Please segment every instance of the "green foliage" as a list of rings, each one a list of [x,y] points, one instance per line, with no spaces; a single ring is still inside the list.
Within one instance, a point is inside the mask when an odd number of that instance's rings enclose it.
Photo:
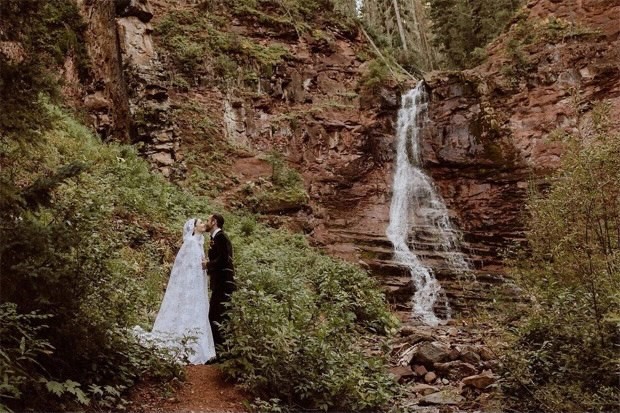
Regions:
[[[46,64],[62,64],[67,54],[72,54],[76,61],[80,74],[85,75],[89,65],[83,35],[85,26],[75,2],[68,0],[54,0],[43,2],[36,0],[1,0],[0,5],[0,13],[3,17],[3,29],[0,35],[2,40],[19,42],[25,51],[26,59],[30,65],[40,64],[44,68]]]
[[[599,31],[587,27],[581,24],[552,16],[541,24],[541,30],[537,31],[538,40],[542,42],[554,44],[575,38],[590,38],[599,34]]]
[[[434,42],[444,56],[449,67],[458,68],[470,67],[481,62],[479,58],[484,55],[475,50],[484,47],[499,34],[521,4],[523,0],[430,0],[431,10],[430,14],[433,25]]]
[[[44,372],[37,360],[50,354],[53,348],[48,341],[40,337],[40,331],[47,327],[43,322],[51,316],[35,313],[21,314],[17,312],[16,305],[11,303],[1,303],[0,308],[0,377],[4,378],[0,386],[0,410],[9,409],[5,404],[8,400],[21,398],[23,394],[22,389],[24,384],[29,380],[39,380],[44,378]]]
[[[296,35],[311,31],[311,27],[319,25],[325,28],[330,28],[348,32],[354,31],[354,22],[346,7],[342,7],[343,1],[333,0],[314,0],[310,1],[298,0],[226,0],[222,2],[228,6],[232,13],[241,18],[253,18],[263,26],[276,31],[280,36],[291,32]]]
[[[0,5],[0,16],[2,16],[2,30],[0,30],[0,42],[13,42],[17,51],[11,59],[0,58],[0,147],[0,159],[12,157],[10,142],[19,142],[24,145],[36,145],[41,139],[42,132],[50,126],[51,119],[42,105],[39,95],[43,93],[53,96],[57,88],[57,80],[49,75],[48,68],[60,64],[67,53],[71,53],[75,60],[80,74],[84,76],[88,69],[87,55],[82,37],[84,26],[75,3],[70,0],[58,0],[43,2],[36,0],[1,0]],[[11,177],[4,174],[0,176],[0,207],[5,206],[17,197],[18,189]]]
[[[230,336],[225,371],[242,382],[251,393],[265,400],[276,399],[289,408],[364,410],[381,408],[393,397],[394,382],[387,376],[382,358],[367,356],[357,344],[363,332],[383,333],[395,324],[373,280],[356,267],[323,256],[310,249],[303,238],[276,232],[264,233],[260,236],[241,236],[237,243],[244,246],[236,253],[236,264],[238,271],[238,290],[233,297],[231,308],[231,321],[227,326]]]
[[[360,78],[358,83],[359,87],[363,93],[374,94],[380,89],[380,87],[386,84],[390,78],[390,74],[389,69],[382,59],[374,59],[369,62],[367,67]]]
[[[210,70],[220,82],[243,78],[242,72],[246,70],[262,72],[270,72],[288,56],[288,51],[284,46],[277,44],[265,46],[249,38],[226,30],[228,24],[228,20],[220,20],[218,16],[195,9],[186,11],[177,11],[169,14],[157,25],[157,33],[160,37],[162,44],[184,75],[195,81]]]
[[[287,166],[285,161],[281,154],[273,152],[268,155],[268,161],[272,167],[272,174],[271,179],[275,186],[282,187],[282,188],[302,185],[303,182],[301,177],[297,171]]]
[[[531,217],[528,240],[531,249],[529,256],[516,265],[514,271],[533,299],[524,319],[516,331],[506,359],[508,381],[506,391],[520,411],[580,412],[585,411],[607,412],[613,410],[619,398],[617,345],[620,341],[618,325],[620,320],[620,177],[620,136],[603,125],[609,106],[598,104],[592,112],[596,137],[588,145],[574,139],[568,143],[569,148],[546,196],[534,195],[529,206]]]
[[[242,188],[240,192],[239,204],[255,212],[264,213],[299,209],[306,205],[308,201],[308,196],[304,186],[302,177],[296,170],[286,165],[286,162],[280,154],[273,152],[266,157],[272,168],[272,174],[269,181],[261,177],[255,181],[246,183]]]
[[[165,355],[140,347],[127,330],[143,318],[145,310],[153,312],[159,304],[162,281],[166,279],[168,268],[163,263],[175,246],[165,238],[173,236],[169,229],[181,226],[176,218],[197,207],[184,194],[148,171],[148,167],[130,147],[104,146],[89,131],[56,107],[42,103],[51,124],[37,147],[6,144],[13,156],[4,160],[1,178],[12,177],[24,190],[12,204],[6,203],[0,211],[3,223],[0,232],[0,300],[16,304],[17,314],[29,314],[35,311],[52,316],[45,321],[49,328],[38,330],[33,340],[53,347],[53,351],[39,352],[32,355],[33,362],[20,367],[21,359],[10,356],[6,379],[23,395],[38,395],[11,402],[10,406],[50,407],[55,403],[91,403],[103,407],[113,407],[122,402],[118,396],[139,377],[146,374],[165,379],[179,374],[178,367],[165,360]],[[77,163],[87,165],[87,172],[83,172],[65,167]],[[19,349],[14,342],[6,347],[9,354]],[[11,319],[3,318],[1,328],[10,328]],[[32,187],[37,195],[25,203]],[[27,331],[27,318],[19,329]],[[45,371],[45,381],[35,379]],[[107,386],[115,391],[98,392]]]
[[[597,35],[597,32],[579,24],[555,17],[543,20],[539,19],[529,19],[525,13],[521,13],[517,17],[511,29],[506,43],[505,52],[509,60],[501,69],[502,74],[507,77],[513,85],[517,85],[520,80],[526,78],[529,72],[537,65],[529,56],[528,49],[536,50],[545,45],[554,44],[572,39],[582,39]]]

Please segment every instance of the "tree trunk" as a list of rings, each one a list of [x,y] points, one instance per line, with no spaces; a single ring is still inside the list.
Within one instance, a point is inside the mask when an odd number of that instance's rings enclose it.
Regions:
[[[400,37],[401,39],[402,46],[404,51],[408,50],[406,39],[402,23],[399,9],[397,0],[392,0],[393,5],[398,28]]]

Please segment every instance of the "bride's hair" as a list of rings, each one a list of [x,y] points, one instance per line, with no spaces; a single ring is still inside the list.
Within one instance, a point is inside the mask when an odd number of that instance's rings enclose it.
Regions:
[[[197,223],[198,219],[196,218],[194,218],[194,223],[193,225],[192,236],[196,235],[195,234],[195,230]]]

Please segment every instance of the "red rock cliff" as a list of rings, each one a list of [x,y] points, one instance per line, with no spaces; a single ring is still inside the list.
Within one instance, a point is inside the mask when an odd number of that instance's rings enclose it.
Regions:
[[[162,0],[128,2],[135,7],[116,17],[121,58],[136,70],[125,70],[128,103],[134,120],[134,140],[146,142],[145,154],[167,173],[181,171],[182,159],[188,160],[187,183],[206,187],[228,205],[236,204],[246,182],[258,182],[272,172],[262,156],[273,150],[283,154],[290,165],[301,172],[309,198],[307,205],[284,205],[265,211],[267,221],[307,233],[313,242],[330,253],[364,263],[387,285],[395,302],[406,308],[412,287],[406,272],[391,262],[391,247],[384,234],[388,221],[391,192],[395,116],[403,87],[379,87],[369,94],[359,84],[368,69],[367,46],[361,33],[329,26],[304,34],[285,26],[266,27],[255,15],[231,16],[220,10],[207,10],[227,21],[227,30],[260,45],[279,44],[289,56],[269,74],[259,74],[254,91],[231,84],[228,88],[214,85],[211,68],[196,72],[191,88],[175,86],[168,80],[175,68],[158,46],[158,37],[151,48],[151,11],[155,24],[172,11],[185,11],[189,17],[203,13],[193,1],[166,2]],[[528,3],[500,37],[487,48],[488,58],[481,66],[462,72],[428,74],[427,81],[431,95],[430,126],[423,135],[423,158],[450,210],[453,220],[464,231],[464,247],[476,268],[477,281],[459,279],[438,264],[442,259],[431,249],[418,251],[425,262],[432,266],[458,308],[485,299],[486,291],[501,279],[501,254],[504,248],[523,239],[523,212],[529,184],[538,184],[558,165],[563,149],[562,137],[569,133],[587,140],[592,108],[604,101],[610,103],[612,119],[620,119],[620,0],[539,0]],[[150,13],[135,14],[146,8]]]

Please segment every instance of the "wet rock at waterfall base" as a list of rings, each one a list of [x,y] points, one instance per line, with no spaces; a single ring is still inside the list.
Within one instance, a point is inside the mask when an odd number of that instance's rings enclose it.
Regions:
[[[465,398],[460,395],[455,389],[450,389],[446,390],[443,390],[439,392],[433,393],[423,397],[418,404],[422,405],[457,405],[465,401]]]
[[[435,363],[434,367],[436,371],[444,377],[453,380],[459,380],[465,377],[473,375],[478,372],[475,366],[458,360],[444,363]]]
[[[449,349],[445,346],[436,342],[422,342],[416,349],[411,360],[412,364],[424,365],[427,369],[432,368],[435,363],[439,363],[447,361],[450,359]]]
[[[400,329],[399,333],[403,338],[403,340],[412,345],[416,344],[423,341],[433,341],[434,337],[432,333],[428,331],[421,330],[415,326],[405,325]]]

